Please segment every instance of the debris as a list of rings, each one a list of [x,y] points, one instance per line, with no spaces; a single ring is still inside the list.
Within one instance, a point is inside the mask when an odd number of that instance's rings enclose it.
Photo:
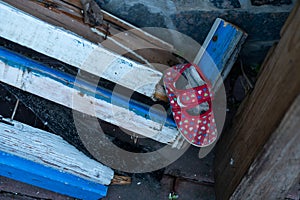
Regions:
[[[114,175],[114,177],[111,182],[111,185],[124,185],[131,184],[131,178],[126,176],[124,176]]]
[[[17,99],[13,112],[11,117],[11,121],[13,121],[15,115],[19,104],[19,99]]]
[[[230,160],[230,164],[231,166],[234,165],[234,159],[232,157]]]
[[[93,26],[99,26],[103,25],[103,13],[102,15],[101,9],[97,3],[93,0],[81,0],[82,6],[83,6],[84,22],[85,23],[89,24]]]
[[[107,185],[110,184],[114,174],[113,170],[88,157],[73,146],[69,144],[59,136],[53,134],[24,124],[17,121],[13,121],[14,127],[6,123],[1,123],[0,128],[0,139],[1,143],[0,150],[0,164],[1,168],[0,175],[9,178],[56,192],[76,198],[85,199],[96,199],[104,197],[107,191]],[[65,154],[61,152],[69,152]],[[82,163],[86,163],[83,167]],[[94,172],[98,172],[96,176]]]
[[[177,193],[171,192],[173,193],[169,193],[168,199],[171,200],[175,200],[179,198],[179,195],[175,194]]]

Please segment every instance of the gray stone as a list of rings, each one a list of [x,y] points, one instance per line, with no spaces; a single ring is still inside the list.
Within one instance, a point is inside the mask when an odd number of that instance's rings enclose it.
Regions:
[[[289,5],[290,4],[293,2],[290,0],[251,0],[252,5],[258,6],[265,5],[270,5],[279,6],[285,4]]]
[[[210,2],[212,2],[214,6],[218,7],[216,8],[227,9],[240,8],[241,6],[238,0],[230,0],[232,1],[228,0],[210,0]]]
[[[279,33],[292,7],[291,0],[275,0],[280,2],[281,6],[253,6],[250,0],[177,0],[168,0],[164,1],[158,0],[151,1],[145,0],[134,0],[130,1],[120,0],[109,0],[101,4],[104,9],[121,18],[139,27],[161,27],[176,30],[188,36],[202,44],[217,17],[222,18],[236,25],[248,33],[249,36],[246,42],[250,43],[255,42],[262,42],[278,40],[280,37]],[[261,56],[256,57],[255,54],[252,58],[254,63],[262,63]],[[258,48],[254,49],[263,53],[261,54],[266,56],[267,48],[262,50]],[[156,32],[152,32],[152,34],[159,36]],[[271,1],[269,0],[256,0],[259,1]],[[179,41],[173,41],[174,44]]]

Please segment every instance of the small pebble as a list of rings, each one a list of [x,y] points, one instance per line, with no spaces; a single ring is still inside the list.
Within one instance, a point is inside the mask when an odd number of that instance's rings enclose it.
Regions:
[[[234,165],[234,159],[232,157],[230,160],[230,165]]]

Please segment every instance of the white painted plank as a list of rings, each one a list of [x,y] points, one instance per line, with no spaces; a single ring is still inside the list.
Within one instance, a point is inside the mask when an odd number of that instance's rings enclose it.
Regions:
[[[53,79],[49,77],[38,74],[29,70],[21,69],[25,66],[16,66],[13,64],[8,62],[8,64],[0,60],[0,81],[13,86],[22,90],[49,100],[59,104],[98,118],[136,133],[163,143],[173,143],[178,133],[177,127],[169,127],[165,126],[161,123],[145,118],[126,108],[117,106],[95,97],[84,94],[77,90]]]
[[[70,32],[46,23],[19,10],[1,1],[0,2],[0,17],[1,21],[0,26],[0,36],[14,42],[32,49],[36,51],[81,69],[114,82],[145,95],[151,97],[154,95],[155,87],[162,77],[162,73],[150,68],[113,53],[96,44],[90,42]]]
[[[16,121],[8,121],[14,124],[13,126],[1,123],[0,128],[0,150],[26,159],[52,168],[69,173],[87,180],[105,185],[109,185],[114,175],[113,170],[89,158],[73,146],[64,141],[61,137],[36,128],[27,125]]]

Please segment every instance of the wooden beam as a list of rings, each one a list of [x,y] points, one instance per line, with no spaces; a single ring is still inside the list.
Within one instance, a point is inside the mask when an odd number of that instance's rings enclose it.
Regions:
[[[262,154],[256,158],[246,175],[241,182],[232,196],[231,199],[284,199],[286,198],[291,187],[300,180],[300,130],[300,95],[299,95],[286,113],[284,118],[263,149]]]
[[[0,48],[0,81],[30,93],[41,97],[56,103],[98,118],[136,133],[163,143],[172,144],[178,135],[178,131],[174,122],[170,116],[166,118],[159,111],[155,112],[151,107],[139,102],[132,100],[115,92],[103,88],[97,87],[97,82],[88,82],[82,79],[78,79],[68,74],[50,68],[12,52]]]
[[[4,1],[17,8],[48,23],[64,28],[82,36],[83,37],[95,43],[103,42],[103,37],[99,37],[90,30],[90,26],[83,23],[82,6],[80,0],[29,0],[18,0],[17,2],[12,0],[4,0]],[[108,36],[116,35],[121,32],[134,29],[134,32],[129,33],[128,38],[132,41],[148,42],[155,46],[163,49],[172,51],[174,47],[166,42],[150,34],[107,12],[102,10],[104,21],[104,27],[98,27],[104,34],[106,31],[106,25],[109,24],[109,32]],[[122,43],[126,46],[130,43]]]
[[[162,77],[162,73],[156,70],[147,67],[121,56],[111,52],[104,48],[80,37],[70,32],[46,23],[0,1],[0,8],[1,9],[0,18],[2,19],[0,27],[0,36],[14,42],[27,47],[51,57],[59,60],[83,70],[111,81],[150,97],[154,95],[156,86]]]
[[[223,81],[228,75],[231,69],[237,58],[242,45],[247,37],[247,34],[242,30],[236,26],[220,18],[217,18],[214,23],[203,44],[200,50],[196,56],[194,61],[200,68],[206,76],[207,79],[210,80],[211,84],[216,92],[223,82]]]
[[[173,147],[180,148],[184,140],[177,135],[179,131],[174,131],[175,126],[173,120],[169,117],[166,122],[166,126],[159,123],[155,123],[155,126],[151,123],[147,125],[149,121],[148,119],[142,119],[146,122],[140,122],[144,125],[137,125],[135,126],[122,120],[119,123],[111,118],[104,115],[98,112],[97,117],[104,120],[119,126],[121,124],[122,127],[151,138],[164,143],[173,144]],[[208,36],[206,40],[206,46],[216,45],[212,43],[220,44],[224,41],[240,41],[235,43],[237,45],[231,45],[223,46],[229,51],[222,51],[225,52],[233,52],[233,49],[241,45],[241,38],[244,37],[245,34],[231,25],[221,19],[217,19],[213,28],[211,32]],[[210,68],[218,70],[214,62],[211,58],[212,54],[214,56],[216,63],[221,63],[225,63],[223,57],[217,53],[218,54],[214,54],[213,48],[208,48],[209,52],[204,55],[199,62],[202,67],[206,69],[204,72],[210,71]],[[63,105],[69,107],[71,102],[60,99],[66,97],[64,96],[57,97],[45,94],[42,97]],[[148,108],[145,110],[143,105],[138,108],[134,109],[137,112],[133,115],[139,119],[150,114],[146,113],[151,109]],[[219,78],[220,73],[211,74],[207,73],[206,75],[213,81],[216,83]],[[229,39],[225,40],[221,33],[224,31],[227,33],[229,28],[232,33],[232,36],[230,40]],[[230,70],[232,66],[233,62],[229,64],[224,65],[218,67],[222,70]],[[76,108],[76,110],[89,114],[95,115],[81,107]],[[154,135],[152,128],[143,130],[142,129],[146,127],[157,127]],[[212,35],[215,34],[219,34],[219,40],[215,41]],[[40,95],[43,93],[40,93],[36,90],[32,89],[31,93]],[[231,57],[226,53],[227,58],[237,57],[232,53]],[[6,82],[11,85],[16,86],[16,82]],[[167,128],[163,128],[160,133],[161,126],[162,127],[167,127],[171,125],[171,129]],[[124,67],[120,62],[118,68]],[[107,110],[110,105],[108,102],[106,105]],[[19,74],[23,74],[22,70],[19,70]],[[220,62],[216,59],[223,59],[222,62]],[[238,38],[234,33],[238,32]],[[61,94],[67,95],[66,91]],[[163,123],[161,119],[157,120],[162,123]],[[225,27],[224,25],[225,23],[229,24]],[[68,87],[64,87],[69,91],[70,92]],[[121,113],[125,113],[125,109]],[[114,71],[118,73],[118,70]],[[153,90],[157,90],[154,87]],[[119,108],[117,104],[116,108]],[[189,75],[192,77],[192,74]],[[174,140],[177,138],[177,141]],[[106,100],[110,102],[110,100]]]
[[[219,135],[221,133],[225,119],[225,114],[226,112],[225,107],[226,101],[225,96],[225,91],[224,87],[220,87],[223,85],[223,81],[228,75],[231,69],[237,58],[242,45],[247,37],[246,33],[234,25],[222,19],[217,18],[214,23],[202,46],[199,51],[193,62],[198,66],[205,76],[210,82],[218,100],[219,103],[213,102],[214,110],[217,111],[215,114],[218,124],[219,124],[218,129]],[[201,80],[199,80],[199,76],[197,72],[192,70],[184,72],[190,87],[196,87],[205,83]],[[199,156],[201,158],[205,157],[213,148],[215,146],[216,142],[212,145],[200,149]],[[178,137],[177,140],[178,144],[180,144],[184,141],[183,137]],[[200,108],[204,110],[206,108]],[[218,107],[218,109],[214,108]]]
[[[4,0],[4,1],[17,8],[48,23],[65,29],[75,33],[96,44],[100,43],[106,48],[118,54],[123,55],[138,62],[147,63],[158,63],[163,64],[174,63],[178,63],[177,57],[172,54],[174,50],[173,46],[146,32],[102,10],[102,12],[104,19],[102,26],[92,27],[100,31],[101,35],[95,33],[90,25],[83,23],[82,7],[81,6],[80,0],[73,1],[49,0],[20,0],[16,1],[12,0]],[[107,37],[117,42],[108,41],[103,38]],[[136,50],[129,53],[127,49]],[[123,25],[127,23],[127,27]],[[128,47],[125,49],[122,47]]]
[[[226,94],[223,82],[227,77],[232,68],[247,37],[247,33],[242,30],[236,26],[222,19],[217,18],[214,23],[194,61],[200,68],[206,76],[211,83],[215,96],[213,103],[215,116],[217,123],[218,137],[219,139],[223,130],[223,126],[225,122],[226,112]],[[200,148],[198,155],[200,159],[205,157],[214,147],[217,143],[217,139],[216,142],[209,146],[204,148]]]
[[[203,44],[196,55],[192,62],[198,66],[205,76],[210,82],[214,91],[217,92],[222,85],[224,81],[228,75],[239,54],[241,48],[247,37],[247,33],[242,30],[236,26],[220,18],[217,18],[214,23]],[[195,87],[199,85],[196,80],[197,74],[193,74],[192,72],[185,72],[187,80],[192,87]],[[164,91],[158,86],[155,95],[159,99],[163,99],[164,95]]]
[[[217,199],[227,199],[230,197],[256,157],[270,136],[275,130],[290,106],[300,92],[300,70],[299,66],[300,60],[299,54],[300,48],[300,23],[298,19],[300,18],[300,11],[299,6],[295,7],[296,13],[285,30],[277,46],[273,51],[272,55],[266,58],[254,89],[249,97],[243,103],[240,107],[238,112],[234,120],[232,128],[227,132],[223,134],[223,138],[219,141],[216,152],[215,168],[216,190]]]
[[[106,185],[110,184],[111,180],[113,179],[114,173],[111,169],[89,158],[74,147],[66,142],[59,136],[40,130],[16,121],[7,120],[10,124],[1,122],[0,131],[0,167],[1,165],[0,175],[56,192],[77,198],[84,199],[96,199],[104,197],[107,191]]]

